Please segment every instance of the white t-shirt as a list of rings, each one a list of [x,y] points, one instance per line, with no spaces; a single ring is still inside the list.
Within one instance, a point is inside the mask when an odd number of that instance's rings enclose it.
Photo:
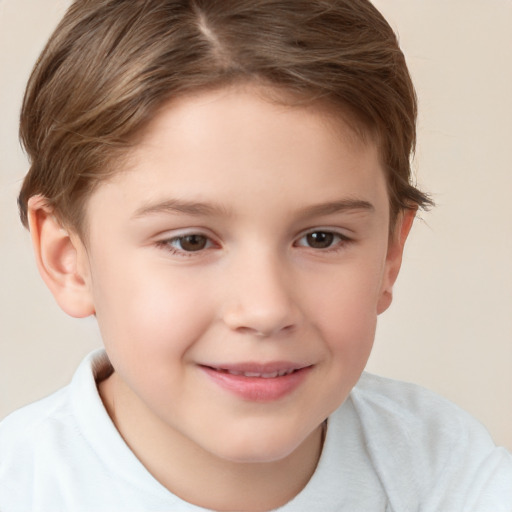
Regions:
[[[381,512],[512,512],[512,455],[503,448],[496,448],[486,430],[466,413],[447,401],[419,387],[364,373],[346,401],[329,419],[323,451],[317,469],[305,488],[278,512],[316,511]],[[175,496],[155,480],[129,449],[112,423],[97,392],[95,376],[109,364],[104,351],[97,351],[86,358],[78,369],[70,385],[49,397],[13,413],[0,424],[0,511],[5,512],[144,512],[197,512],[205,509],[188,504]]]

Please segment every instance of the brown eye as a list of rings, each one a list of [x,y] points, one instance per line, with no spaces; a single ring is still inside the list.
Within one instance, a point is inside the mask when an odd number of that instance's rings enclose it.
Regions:
[[[208,240],[206,236],[195,234],[191,234],[193,235],[188,235],[181,237],[177,239],[178,244],[182,250],[189,252],[199,251],[203,249],[207,246]]]
[[[317,231],[310,233],[306,236],[307,245],[312,248],[319,249],[324,249],[330,247],[333,243],[335,235],[330,232]]]

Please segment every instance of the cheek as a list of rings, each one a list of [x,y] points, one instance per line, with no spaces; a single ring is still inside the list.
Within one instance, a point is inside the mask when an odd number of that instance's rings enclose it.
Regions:
[[[322,333],[335,362],[342,363],[344,367],[359,368],[361,362],[368,357],[374,340],[377,322],[377,316],[374,308],[370,309],[366,306],[358,307],[355,300],[347,303],[338,303],[338,308],[334,303],[320,313],[320,318]]]
[[[104,345],[115,370],[132,389],[136,389],[146,397],[149,403],[167,397],[171,391],[179,393],[185,381],[186,374],[184,365],[190,352],[207,328],[208,320],[211,316],[208,301],[202,300],[198,291],[193,285],[174,279],[171,283],[161,272],[157,278],[148,272],[136,272],[128,279],[118,279],[113,275],[103,281],[108,285],[101,290],[103,307],[98,308],[97,314]]]
[[[332,354],[342,354],[347,364],[357,363],[360,359],[368,356],[372,346],[377,322],[377,306],[382,275],[382,265],[378,260],[371,265],[353,265],[349,267],[337,269],[324,282],[322,287],[317,285],[310,293],[310,309],[316,313],[312,314],[316,328],[321,332]]]
[[[133,357],[140,358],[149,357],[153,354],[163,356],[183,352],[199,337],[209,321],[210,315],[209,307],[201,285],[194,281],[178,275],[171,276],[164,269],[152,270],[139,265],[136,271],[118,268],[108,271],[98,270],[98,280],[102,286],[95,289],[95,298],[98,323],[107,349],[122,346],[124,352],[131,351]]]

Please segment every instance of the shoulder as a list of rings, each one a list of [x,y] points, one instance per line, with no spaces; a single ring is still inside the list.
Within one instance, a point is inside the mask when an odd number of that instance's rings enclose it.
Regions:
[[[15,510],[22,509],[26,505],[28,510],[31,505],[30,497],[25,491],[33,487],[35,478],[34,473],[38,465],[38,461],[44,460],[47,454],[43,453],[52,442],[51,440],[59,437],[64,427],[68,414],[68,389],[65,388],[50,396],[16,411],[4,419],[0,424],[0,506],[11,506]]]
[[[88,401],[87,395],[95,393],[95,387],[92,364],[93,358],[86,358],[76,373],[72,383],[49,396],[15,411],[0,422],[0,508],[8,510],[32,510],[32,494],[45,493],[48,481],[55,475],[65,475],[69,466],[68,462],[73,453],[84,444],[83,437],[76,413],[76,404]]]
[[[76,410],[86,406],[90,407],[91,400],[96,400],[97,391],[95,378],[97,373],[102,371],[106,357],[103,351],[97,350],[88,355],[81,363],[76,371],[70,384],[47,397],[26,406],[12,413],[0,422],[0,465],[5,459],[7,454],[12,453],[15,447],[22,451],[38,449],[37,440],[42,438],[46,440],[46,444],[54,438],[61,439],[66,431],[76,432]]]
[[[76,422],[75,411],[77,402],[82,402],[87,399],[87,395],[96,394],[95,373],[103,358],[103,351],[95,351],[85,358],[76,371],[70,384],[47,397],[26,406],[12,413],[0,422],[0,446],[6,450],[1,450],[1,459],[5,459],[5,454],[13,451],[13,447],[20,443],[27,449],[36,445],[35,441],[39,438],[50,439],[49,434],[54,433],[55,437],[69,429],[73,429]]]
[[[465,429],[469,428],[476,429],[488,436],[485,430],[477,421],[461,408],[441,396],[418,385],[382,377],[364,372],[351,394],[351,398],[358,412],[367,419],[371,417],[379,418],[379,422],[385,421],[389,423],[391,428],[430,430],[434,426],[433,434],[436,430],[436,426],[447,432],[460,428]]]
[[[364,373],[349,397],[358,416],[370,456],[381,481],[395,501],[401,502],[397,510],[406,509],[408,503],[418,500],[425,506],[424,510],[512,510],[512,457],[506,449],[496,447],[486,429],[465,411],[442,397],[419,386]]]
[[[29,439],[34,439],[51,424],[54,425],[64,418],[68,415],[68,388],[66,387],[45,398],[24,407],[12,413],[0,422],[0,443],[2,458],[5,459],[5,454],[9,453],[12,449],[7,449]]]

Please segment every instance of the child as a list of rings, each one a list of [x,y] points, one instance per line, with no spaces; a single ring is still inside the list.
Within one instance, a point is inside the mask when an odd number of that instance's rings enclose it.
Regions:
[[[411,185],[409,161],[415,140],[416,105],[413,87],[395,36],[381,15],[366,0],[80,0],[73,4],[46,47],[29,82],[22,111],[21,136],[32,163],[19,197],[22,221],[30,228],[40,274],[65,312],[76,317],[96,315],[105,347],[82,362],[69,387],[8,417],[0,427],[0,511],[34,510],[113,511],[275,510],[288,511],[510,511],[512,507],[512,455],[494,446],[484,428],[454,406],[419,388],[362,373],[373,343],[377,316],[389,307],[405,243],[417,209],[431,204],[427,196]]]

